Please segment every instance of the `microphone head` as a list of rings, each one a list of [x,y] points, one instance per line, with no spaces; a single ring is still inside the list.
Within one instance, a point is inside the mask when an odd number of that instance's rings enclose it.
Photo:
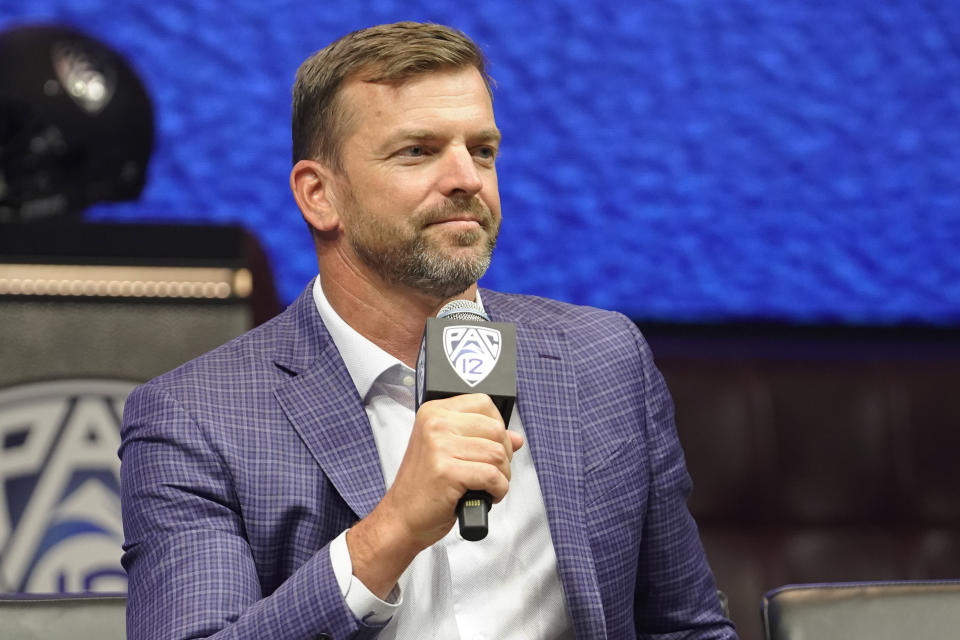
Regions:
[[[466,300],[454,300],[444,305],[439,311],[437,315],[437,319],[445,319],[462,321],[483,322],[489,322],[490,318],[479,304],[474,301]]]

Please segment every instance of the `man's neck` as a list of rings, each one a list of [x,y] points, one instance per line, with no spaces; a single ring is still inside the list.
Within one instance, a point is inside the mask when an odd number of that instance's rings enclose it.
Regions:
[[[434,316],[449,299],[439,299],[407,287],[386,282],[381,278],[367,274],[360,274],[352,270],[328,269],[321,268],[321,284],[325,296],[338,315],[356,331],[408,366],[415,368],[426,319]],[[450,299],[459,298],[473,300],[476,296],[476,283],[462,293]]]

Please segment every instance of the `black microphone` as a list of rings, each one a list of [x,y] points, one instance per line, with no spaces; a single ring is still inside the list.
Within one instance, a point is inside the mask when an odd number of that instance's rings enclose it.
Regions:
[[[481,306],[473,301],[455,300],[443,306],[436,317],[427,319],[417,365],[417,381],[416,408],[426,401],[470,393],[482,393],[490,396],[507,426],[517,395],[516,352],[516,325],[512,323],[491,322]],[[488,514],[493,500],[487,492],[470,490],[458,501],[457,510],[460,534],[463,539],[473,541],[484,539],[488,531]]]

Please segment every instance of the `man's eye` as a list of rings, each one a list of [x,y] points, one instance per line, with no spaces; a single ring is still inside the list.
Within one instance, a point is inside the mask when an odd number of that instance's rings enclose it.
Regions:
[[[485,146],[477,148],[476,153],[479,157],[486,159],[491,159],[495,158],[496,154],[496,150],[492,147],[488,146]]]
[[[423,156],[425,152],[424,147],[417,145],[419,146],[412,146],[405,149],[402,153],[402,155],[413,157],[418,157]]]

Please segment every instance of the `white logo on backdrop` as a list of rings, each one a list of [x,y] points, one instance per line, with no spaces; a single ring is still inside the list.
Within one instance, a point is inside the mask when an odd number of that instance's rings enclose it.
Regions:
[[[443,331],[443,343],[446,356],[453,369],[466,384],[473,387],[486,378],[496,365],[501,351],[501,334],[499,330],[480,326],[468,325],[464,326],[458,325],[445,327]]]
[[[126,577],[120,563],[123,538],[119,499],[119,426],[124,400],[136,383],[122,381],[84,379],[20,385],[0,391],[0,590],[32,592],[126,592]]]

